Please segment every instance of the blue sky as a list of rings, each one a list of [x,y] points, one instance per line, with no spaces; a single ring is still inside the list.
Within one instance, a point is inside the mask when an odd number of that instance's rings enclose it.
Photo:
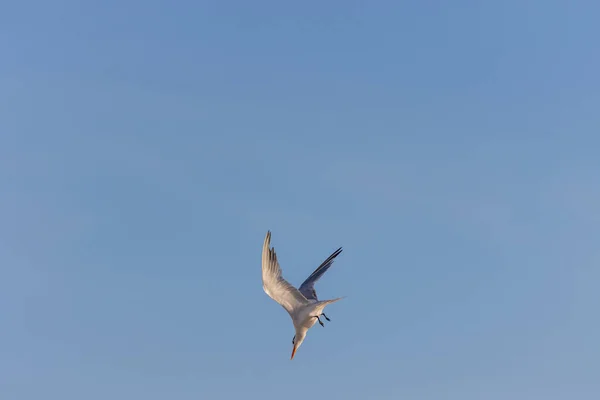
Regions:
[[[89,1],[13,1],[0,7],[0,394],[8,400],[70,399],[303,399],[307,397],[355,399],[599,399],[600,215],[600,54],[597,47],[599,5],[593,1],[568,1],[289,2]],[[332,322],[313,328],[293,361],[289,360],[293,330],[289,316],[261,290],[260,265],[262,240],[270,228],[285,276],[296,286],[339,245],[345,250],[316,288],[322,298],[348,296],[327,309]]]

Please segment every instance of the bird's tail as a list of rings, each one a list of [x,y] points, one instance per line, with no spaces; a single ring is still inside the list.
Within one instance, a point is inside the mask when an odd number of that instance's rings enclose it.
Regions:
[[[342,297],[338,298],[329,300],[325,300],[317,301],[315,304],[315,308],[320,311],[321,311],[328,305],[336,302],[346,297]]]

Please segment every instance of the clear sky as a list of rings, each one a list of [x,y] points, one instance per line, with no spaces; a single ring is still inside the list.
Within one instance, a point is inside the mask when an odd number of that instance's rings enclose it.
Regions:
[[[600,398],[600,266],[600,30],[598,1],[511,0],[501,1],[132,1],[22,1],[3,2],[0,12],[0,398],[8,400],[308,399],[581,400]],[[286,278],[296,286],[339,245],[345,250],[316,287],[321,298],[348,296],[327,309],[331,322],[313,328],[291,362],[293,327],[287,313],[261,290],[261,246],[269,229]]]

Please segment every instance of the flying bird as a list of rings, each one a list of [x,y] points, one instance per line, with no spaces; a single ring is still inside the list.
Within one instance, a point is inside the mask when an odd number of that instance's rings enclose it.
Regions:
[[[327,321],[331,321],[323,312],[326,306],[342,299],[343,297],[327,300],[318,300],[314,285],[318,280],[331,266],[334,260],[341,252],[342,248],[338,249],[327,258],[301,285],[298,289],[293,286],[282,277],[282,271],[278,261],[275,249],[270,247],[271,232],[269,230],[265,237],[262,254],[262,274],[263,288],[267,295],[277,302],[290,314],[295,330],[295,335],[292,340],[293,346],[291,357],[293,359],[297,350],[305,339],[308,330],[318,321],[322,327],[324,325],[319,316],[325,317]]]

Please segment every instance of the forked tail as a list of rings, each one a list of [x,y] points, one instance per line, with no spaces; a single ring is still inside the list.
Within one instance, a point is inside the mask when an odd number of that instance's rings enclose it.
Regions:
[[[328,305],[338,301],[346,297],[342,297],[338,298],[329,300],[325,300],[317,301],[315,304],[315,308],[320,311],[321,311]]]

